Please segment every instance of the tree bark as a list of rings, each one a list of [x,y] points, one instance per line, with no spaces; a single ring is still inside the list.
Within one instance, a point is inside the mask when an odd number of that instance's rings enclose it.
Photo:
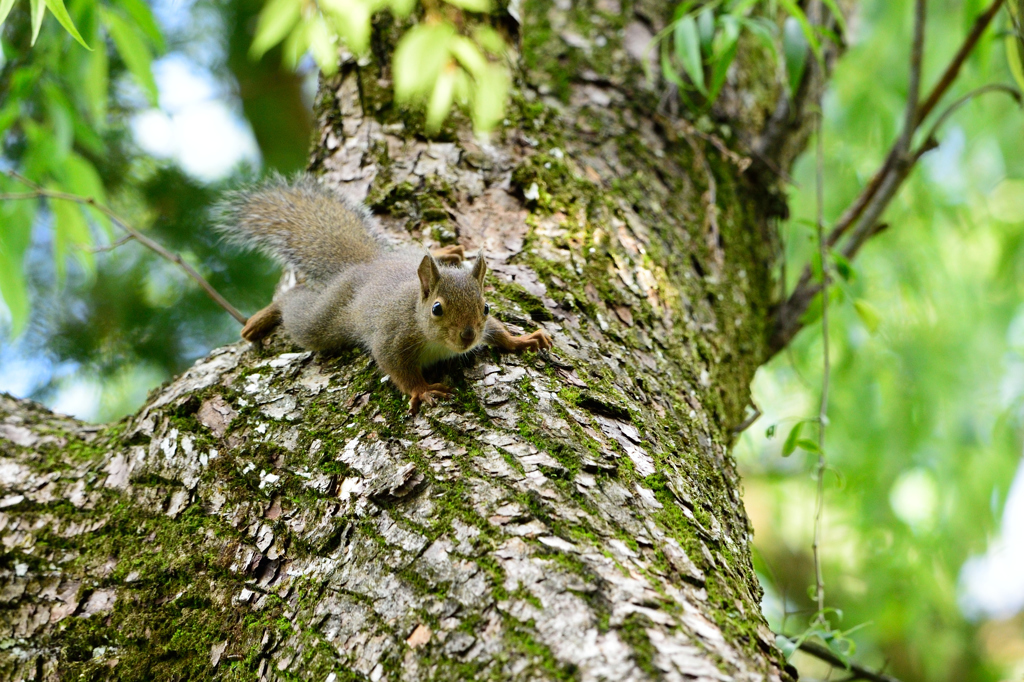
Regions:
[[[319,128],[311,168],[329,183],[370,204],[397,238],[483,249],[491,267],[489,300],[499,319],[528,331],[540,325],[555,338],[552,352],[516,358],[482,352],[472,361],[435,370],[457,389],[455,398],[409,419],[403,398],[359,351],[332,358],[304,352],[277,334],[264,349],[240,343],[218,349],[152,396],[138,413],[115,424],[90,426],[12,398],[0,398],[0,610],[0,675],[3,679],[532,680],[784,680],[793,678],[759,610],[761,592],[750,559],[750,530],[730,449],[736,428],[747,416],[750,380],[767,353],[777,251],[772,220],[786,210],[779,176],[804,145],[808,127],[802,104],[822,87],[813,63],[795,103],[788,100],[770,54],[745,39],[720,101],[694,125],[673,114],[672,94],[647,83],[640,62],[652,37],[671,18],[671,2],[602,0],[577,6],[526,1],[506,27],[520,41],[522,70],[506,125],[485,144],[458,117],[433,141],[422,136],[422,115],[396,108],[390,94],[388,55],[397,30],[387,19],[376,24],[374,58],[322,82],[316,112]]]

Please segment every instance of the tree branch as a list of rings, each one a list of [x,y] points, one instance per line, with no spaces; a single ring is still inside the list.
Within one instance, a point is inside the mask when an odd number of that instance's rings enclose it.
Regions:
[[[923,41],[924,2],[918,0],[915,9],[914,40],[911,55],[911,76],[903,130],[882,165],[855,200],[840,216],[827,238],[827,246],[832,249],[853,226],[853,233],[842,253],[848,258],[857,253],[866,240],[878,233],[877,221],[899,189],[920,157],[935,146],[935,139],[927,139],[915,153],[908,153],[914,133],[931,112],[956,79],[964,63],[1006,0],[994,0],[985,12],[978,17],[962,44],[923,103],[916,104],[920,85],[921,47],[919,40]],[[806,265],[790,297],[777,308],[773,333],[769,343],[769,354],[773,355],[786,346],[802,327],[800,319],[813,299],[821,290],[820,284],[812,281],[813,277],[810,267]],[[949,116],[944,112],[937,124]]]
[[[206,292],[208,296],[240,323],[244,325],[248,319],[233,306],[204,278],[178,254],[174,253],[128,224],[109,208],[98,202],[92,197],[84,197],[68,193],[47,189],[36,184],[14,171],[7,171],[9,176],[31,188],[30,192],[0,194],[0,200],[20,200],[44,198],[62,200],[89,206],[101,212],[141,244],[163,258],[177,265]],[[109,247],[114,248],[126,240],[122,240]]]
[[[868,680],[872,682],[900,682],[899,679],[880,672],[876,672],[852,662],[848,663],[837,656],[827,648],[812,642],[803,641],[799,644],[798,649],[823,661],[834,667],[850,671],[852,675],[847,680]]]

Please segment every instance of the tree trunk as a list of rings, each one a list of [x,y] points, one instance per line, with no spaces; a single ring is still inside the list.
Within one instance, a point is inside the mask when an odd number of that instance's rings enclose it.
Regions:
[[[453,399],[409,419],[405,400],[360,351],[330,358],[301,351],[279,334],[262,350],[240,343],[217,349],[119,423],[95,427],[53,414],[30,402],[0,397],[1,672],[3,679],[546,680],[792,680],[762,616],[731,443],[746,414],[751,376],[766,356],[773,296],[774,218],[786,210],[778,176],[803,146],[807,127],[801,108],[787,102],[771,55],[745,39],[725,93],[697,128],[673,114],[675,94],[647,84],[639,60],[671,15],[671,2],[602,0],[579,8],[528,0],[519,8],[522,70],[506,126],[485,144],[458,118],[434,142],[422,137],[422,115],[399,110],[392,103],[387,62],[395,27],[379,21],[373,59],[321,83],[312,169],[329,183],[369,203],[398,237],[483,248],[491,267],[489,300],[498,318],[528,331],[540,325],[554,337],[553,352],[516,358],[482,352],[472,361],[435,370],[457,389]],[[801,97],[820,88],[820,75],[812,63]]]

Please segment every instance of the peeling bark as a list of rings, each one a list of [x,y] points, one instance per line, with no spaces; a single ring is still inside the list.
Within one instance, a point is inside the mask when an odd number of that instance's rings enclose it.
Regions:
[[[438,141],[422,138],[418,114],[397,110],[389,98],[386,27],[379,26],[374,59],[322,82],[317,107],[319,134],[311,166],[325,181],[370,204],[395,237],[485,250],[491,266],[488,297],[497,315],[514,329],[541,326],[555,338],[553,352],[510,359],[487,353],[434,371],[457,390],[454,399],[409,419],[403,398],[359,351],[332,358],[303,352],[278,334],[264,349],[241,343],[218,349],[154,395],[137,414],[116,424],[92,427],[13,398],[0,398],[0,674],[4,679],[531,680],[781,680],[793,678],[762,617],[731,443],[749,400],[749,381],[766,354],[776,251],[771,220],[784,206],[772,167],[787,168],[804,140],[807,122],[772,115],[783,86],[757,46],[744,44],[726,93],[700,131],[658,112],[661,94],[645,82],[638,62],[652,33],[665,25],[671,2],[598,0],[593,7],[522,3],[522,77],[507,126],[488,144],[474,139],[464,121],[454,121]],[[772,159],[737,164],[750,149],[770,150]],[[805,90],[821,89],[820,75],[812,72]]]

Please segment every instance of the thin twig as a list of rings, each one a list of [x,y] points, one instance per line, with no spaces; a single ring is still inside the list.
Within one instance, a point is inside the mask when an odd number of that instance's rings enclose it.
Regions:
[[[836,668],[841,668],[850,671],[852,676],[847,680],[868,680],[872,682],[901,682],[897,678],[864,667],[852,662],[847,663],[825,647],[813,642],[804,641],[797,647],[802,651],[819,659]]]
[[[45,198],[68,201],[93,208],[101,212],[140,243],[165,259],[176,264],[190,277],[219,305],[241,324],[245,324],[247,319],[218,292],[190,265],[178,254],[172,252],[128,224],[109,208],[98,202],[92,197],[85,197],[49,189],[40,186],[14,171],[7,171],[9,176],[31,188],[31,192],[0,194],[0,200],[19,200]]]
[[[828,323],[828,285],[829,281],[828,250],[824,236],[824,169],[823,114],[820,99],[817,120],[816,153],[816,172],[817,236],[821,269],[823,368],[821,396],[818,419],[818,455],[816,471],[816,493],[813,544],[812,548],[814,565],[817,609],[816,620],[825,624],[825,591],[820,552],[822,521],[824,505],[825,443],[830,366]]]
[[[836,222],[828,236],[826,243],[830,248],[835,246],[856,222],[853,241],[844,248],[843,255],[855,254],[867,239],[878,233],[877,222],[921,155],[935,146],[935,140],[928,140],[914,153],[908,156],[900,154],[900,146],[908,135],[906,126],[894,144],[882,165],[862,191]],[[909,134],[910,140],[917,128],[931,112],[956,79],[964,63],[1006,0],[994,0],[987,10],[978,17],[969,33],[924,102],[915,108],[914,127]],[[796,286],[788,299],[777,308],[775,319],[775,329],[769,345],[769,352],[773,355],[786,346],[803,326],[800,319],[812,300],[820,291],[820,285],[814,281],[810,267],[805,267]]]
[[[110,244],[102,246],[86,249],[89,252],[94,254],[106,252],[114,250],[117,248],[134,239],[133,235],[129,234]]]
[[[985,85],[972,90],[948,106],[939,116],[929,130],[924,139],[929,140],[934,140],[938,129],[947,121],[950,116],[967,103],[981,95],[993,92],[1002,92],[1009,95],[1020,105],[1024,105],[1024,97],[1020,91],[1010,86],[999,83]]]

